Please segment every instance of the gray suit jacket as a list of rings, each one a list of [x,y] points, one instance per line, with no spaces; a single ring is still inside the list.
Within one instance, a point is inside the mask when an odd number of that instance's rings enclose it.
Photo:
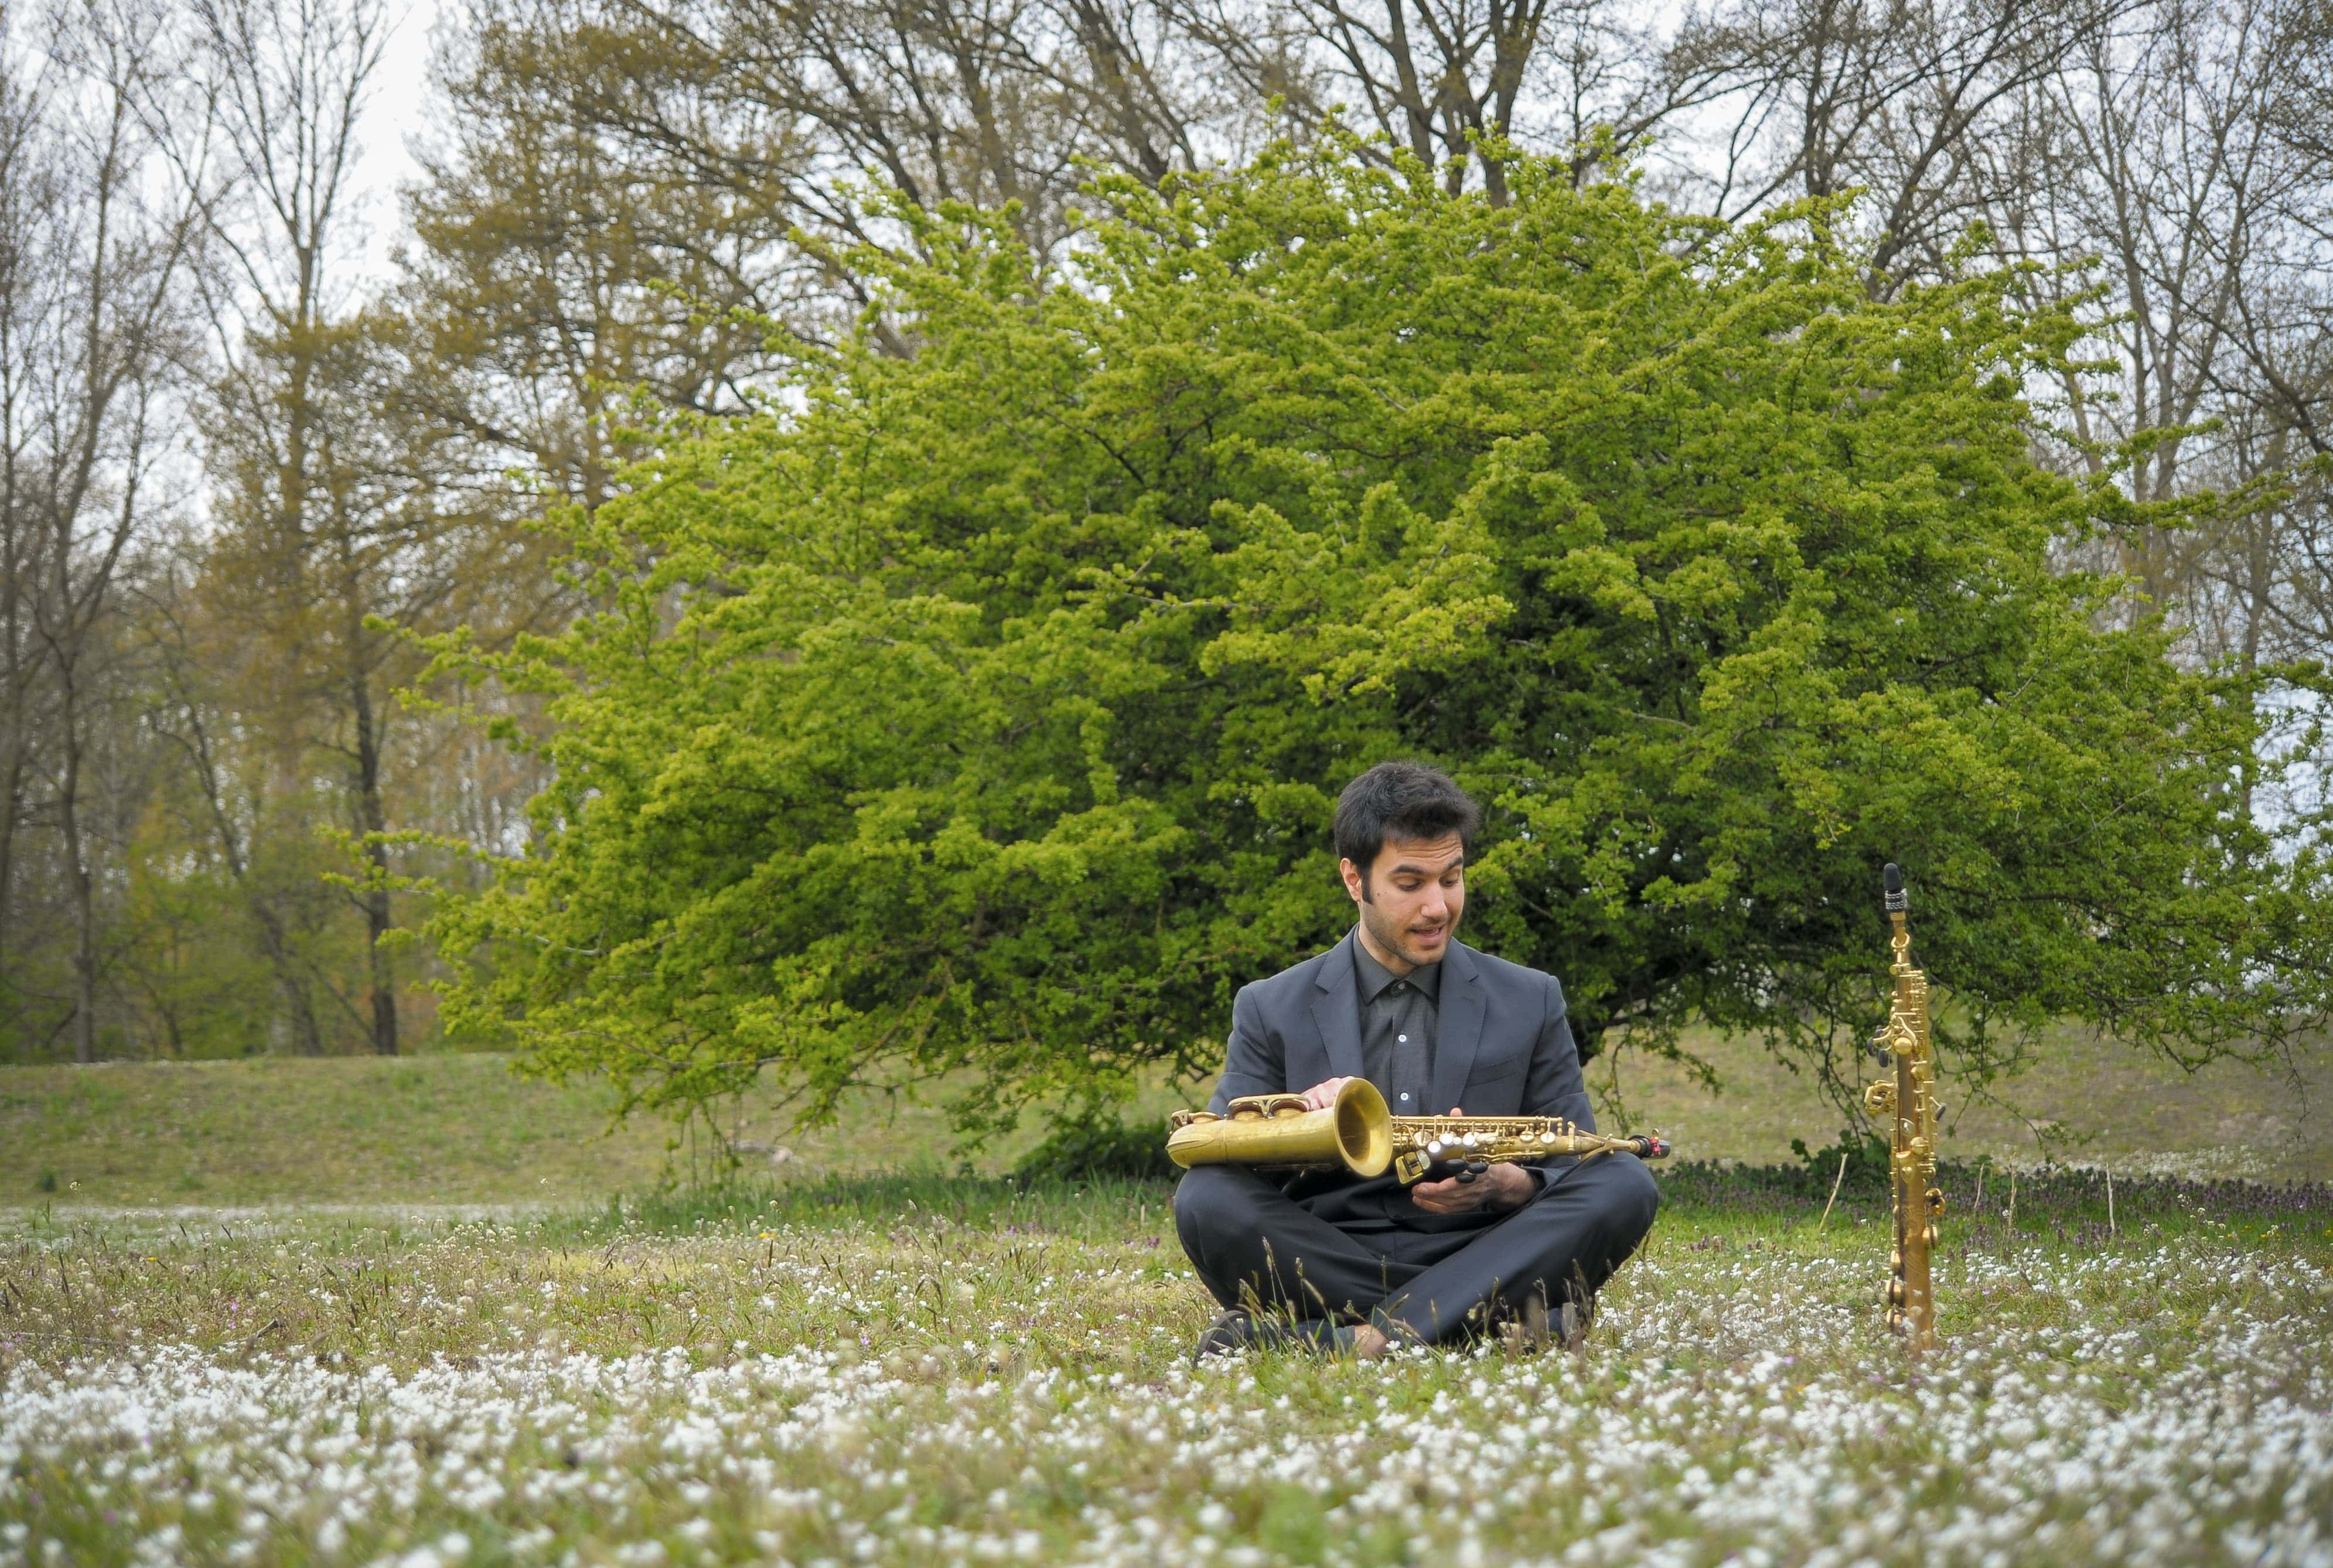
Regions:
[[[1454,941],[1443,961],[1431,1100],[1419,1114],[1440,1114],[1457,1105],[1469,1114],[1561,1116],[1592,1131],[1594,1123],[1560,986],[1554,977],[1489,956]],[[1224,1073],[1209,1105],[1220,1114],[1232,1098],[1259,1094],[1300,1092],[1332,1076],[1363,1075],[1358,991],[1352,950],[1358,935],[1350,933],[1332,949],[1243,989],[1235,997]],[[1429,1215],[1412,1205],[1390,1176],[1366,1182],[1330,1178],[1299,1178],[1288,1190],[1327,1219],[1375,1220],[1438,1229],[1453,1219],[1471,1226],[1492,1217]]]

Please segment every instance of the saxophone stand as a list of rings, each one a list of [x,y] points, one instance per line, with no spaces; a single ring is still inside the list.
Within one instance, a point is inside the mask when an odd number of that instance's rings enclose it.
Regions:
[[[1874,1052],[1894,1073],[1867,1086],[1863,1103],[1872,1116],[1888,1120],[1894,1244],[1890,1253],[1887,1322],[1916,1353],[1935,1344],[1932,1260],[1938,1234],[1935,1222],[1944,1210],[1944,1197],[1935,1183],[1937,1103],[1926,977],[1910,963],[1906,899],[1901,870],[1892,862],[1884,867],[1885,906],[1891,923],[1893,999],[1888,1022],[1871,1041]]]

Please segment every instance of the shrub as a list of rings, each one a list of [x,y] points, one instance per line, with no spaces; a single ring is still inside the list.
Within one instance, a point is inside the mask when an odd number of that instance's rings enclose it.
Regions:
[[[1622,184],[1574,189],[1560,166],[1517,166],[1511,206],[1445,192],[1422,168],[1374,172],[1329,145],[1153,190],[1109,181],[1077,277],[1040,277],[993,215],[915,213],[927,262],[882,261],[871,323],[764,416],[675,431],[622,501],[565,525],[601,607],[565,633],[491,657],[448,640],[437,668],[483,670],[546,694],[552,784],[533,803],[537,850],[444,907],[434,933],[458,969],[448,1021],[513,1036],[540,1072],[607,1074],[634,1103],[684,1110],[773,1070],[806,1090],[814,1119],[853,1083],[970,1069],[967,1123],[1004,1120],[1028,1102],[1106,1105],[1152,1068],[1211,1069],[1234,990],[1331,942],[1349,918],[1326,842],[1334,792],[1358,770],[1393,754],[1442,760],[1493,808],[1472,879],[1474,940],[1560,977],[1585,1048],[1616,1028],[1656,1047],[1697,1020],[1820,1056],[1885,1014],[1879,864],[1906,865],[1925,961],[1951,989],[1939,1043],[1969,1073],[2003,1030],[2072,1016],[2190,1055],[2289,1031],[2323,1011],[2322,862],[2279,856],[2255,820],[2264,677],[2180,670],[2114,580],[2056,569],[2056,548],[2136,515],[2113,486],[2036,467],[2021,387],[2067,372],[2073,323],[1999,272],[1872,300],[1819,207],[1733,231],[1666,214]]]

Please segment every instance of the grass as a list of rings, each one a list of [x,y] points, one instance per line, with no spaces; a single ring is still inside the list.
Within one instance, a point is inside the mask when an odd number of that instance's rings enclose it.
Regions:
[[[2027,1088],[2044,1109],[2057,1094],[2098,1168],[2033,1167],[1966,1122],[1947,1149],[1938,1353],[1913,1362],[1877,1322],[1888,1226],[1877,1173],[1852,1163],[1829,1211],[1831,1167],[1735,1162],[1831,1138],[1820,1104],[1743,1051],[1723,1060],[1730,1096],[1637,1072],[1627,1096],[1703,1158],[1663,1171],[1664,1212],[1647,1248],[1611,1284],[1584,1353],[1437,1353],[1361,1366],[1265,1353],[1193,1371],[1183,1354],[1213,1310],[1176,1246],[1164,1184],[1012,1181],[1010,1143],[958,1170],[932,1110],[786,1143],[792,1159],[721,1186],[669,1181],[660,1128],[604,1129],[606,1106],[589,1094],[519,1082],[492,1057],[0,1072],[0,1568],[90,1563],[609,1564],[1205,1564],[1209,1568],[1508,1564],[2333,1564],[2333,1186],[2184,1179],[2167,1168],[2235,1169],[2212,1144],[2171,1139],[2224,1095],[2251,1124],[2300,1112],[2232,1076],[2190,1084],[2073,1051]],[[2313,1158],[2305,1124],[2268,1163],[2290,1171]]]
[[[1943,1149],[1946,1158],[2028,1166],[2050,1162],[2092,1164],[2133,1175],[2152,1173],[2193,1178],[2240,1177],[2270,1181],[2333,1181],[2333,1044],[2319,1040],[2290,1063],[2258,1068],[2235,1060],[2221,1060],[2192,1073],[2076,1027],[2046,1030],[2026,1071],[1978,1095],[1953,1079],[1948,1061],[1941,1092],[1947,1104]],[[1842,1118],[1805,1076],[1771,1060],[1753,1042],[1702,1037],[1685,1042],[1716,1069],[1723,1089],[1714,1095],[1678,1064],[1621,1056],[1617,1096],[1633,1124],[1661,1125],[1689,1158],[1762,1164],[1788,1161],[1794,1138],[1815,1149],[1835,1142]],[[1591,1065],[1590,1082],[1608,1102],[1615,1098],[1611,1062]]]
[[[651,1119],[610,1129],[610,1097],[595,1086],[562,1088],[515,1077],[503,1056],[449,1055],[398,1059],[356,1057],[0,1068],[0,1201],[25,1203],[53,1193],[59,1201],[100,1204],[241,1204],[292,1199],[312,1202],[373,1201],[386,1191],[436,1202],[575,1201],[617,1186],[651,1181],[664,1166],[670,1131]]]
[[[712,1171],[711,1149],[650,1114],[613,1122],[611,1095],[597,1084],[554,1085],[519,1076],[503,1055],[448,1054],[400,1058],[348,1057],[0,1068],[0,1209],[49,1202],[70,1206],[219,1206],[379,1202],[386,1193],[408,1203],[565,1205]],[[845,1125],[814,1132],[794,1131],[770,1095],[723,1106],[723,1123],[766,1170],[768,1155],[783,1150],[787,1171],[818,1176],[865,1166],[870,1147],[950,1154],[954,1142],[941,1107],[868,1095],[851,1102]],[[1042,1133],[1032,1124],[986,1147],[974,1164],[993,1172],[1008,1169]],[[1145,1107],[1161,1117],[1172,1101],[1160,1094]]]
[[[609,1096],[596,1085],[552,1085],[517,1077],[501,1056],[447,1055],[390,1060],[371,1057],[0,1069],[0,1208],[42,1202],[90,1206],[371,1202],[389,1192],[404,1202],[573,1205],[620,1189],[643,1190],[689,1166],[689,1149],[653,1117],[610,1127]],[[1958,1094],[1944,1146],[1948,1157],[2031,1165],[2048,1156],[2138,1173],[2328,1181],[2333,1171],[2333,1050],[2318,1049],[2291,1070],[2264,1072],[2225,1061],[2192,1076],[2076,1030],[2052,1035],[2038,1066],[1985,1101]],[[1771,1061],[1749,1041],[1694,1040],[1723,1085],[1714,1095],[1678,1066],[1623,1056],[1617,1086],[1623,1121],[1666,1129],[1687,1158],[1764,1163],[1790,1161],[1793,1138],[1817,1149],[1834,1142],[1841,1118],[1807,1079]],[[854,1104],[844,1128],[799,1134],[766,1099],[731,1106],[725,1115],[759,1151],[786,1150],[785,1171],[814,1181],[865,1169],[877,1147],[889,1164],[913,1150],[953,1166],[958,1158],[940,1108],[867,1099]],[[1043,1131],[1033,1123],[973,1153],[969,1168],[991,1175],[1009,1170]],[[1196,1095],[1160,1085],[1138,1112],[1153,1117]],[[1609,1094],[1608,1063],[1592,1076]]]
[[[256,1216],[23,1211],[0,1232],[0,1564],[182,1560],[259,1563],[1214,1563],[1604,1562],[2323,1562],[2333,1542],[2333,1190],[2126,1181],[2108,1227],[2101,1176],[2021,1177],[2013,1227],[1996,1172],[1955,1167],[1941,1273],[1944,1351],[1915,1364],[1877,1326],[1885,1198],[1851,1181],[1826,1223],[1819,1177],[1697,1167],[1673,1171],[1653,1241],[1614,1283],[1584,1355],[1436,1354],[1365,1367],[1266,1355],[1194,1373],[1182,1353],[1212,1311],[1176,1248],[1165,1186],[1030,1184],[931,1171],[699,1190],[543,1213],[455,1219],[432,1210],[281,1210]]]

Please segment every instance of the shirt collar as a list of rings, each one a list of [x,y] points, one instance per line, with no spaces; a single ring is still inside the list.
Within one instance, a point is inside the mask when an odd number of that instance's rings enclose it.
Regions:
[[[1361,1000],[1365,1005],[1377,999],[1381,993],[1399,980],[1406,980],[1430,999],[1438,1000],[1440,962],[1419,966],[1403,976],[1397,976],[1371,955],[1357,933],[1352,940],[1353,955]]]

